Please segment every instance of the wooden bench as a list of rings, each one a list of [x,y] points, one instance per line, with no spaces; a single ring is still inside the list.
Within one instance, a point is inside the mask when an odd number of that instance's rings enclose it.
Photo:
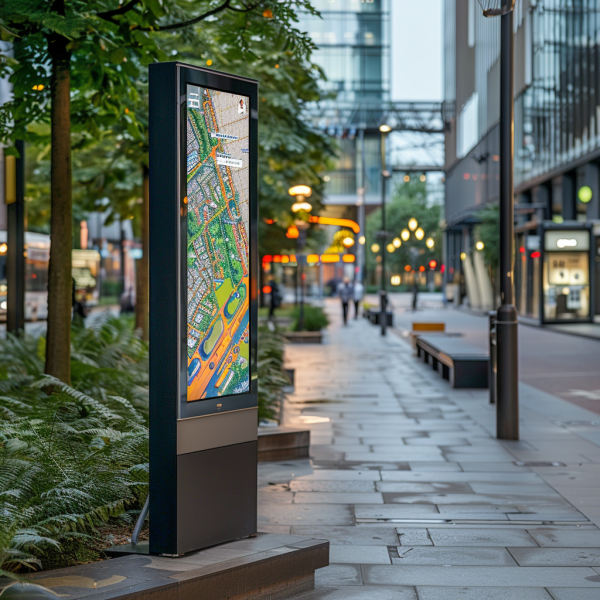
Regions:
[[[412,332],[445,332],[445,323],[441,322],[412,322]]]
[[[460,338],[431,335],[425,335],[417,338],[416,342],[417,348],[417,356],[422,358],[426,364],[431,364],[435,371],[439,371],[441,366],[441,373],[444,379],[449,380],[453,388],[488,388],[488,371],[489,357],[488,352],[472,345]]]

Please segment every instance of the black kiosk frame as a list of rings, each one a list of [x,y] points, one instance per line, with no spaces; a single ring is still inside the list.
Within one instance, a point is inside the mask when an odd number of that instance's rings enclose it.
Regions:
[[[256,81],[183,64],[172,62],[150,65],[149,85],[150,111],[149,127],[150,145],[150,502],[150,554],[177,555],[255,534],[257,527],[257,285],[258,262],[257,239],[258,199],[258,85]],[[187,163],[187,106],[188,85],[246,97],[249,116],[248,158],[249,164],[248,212],[249,284],[246,293],[249,298],[249,388],[239,393],[188,401],[188,335],[187,238],[188,234]]]

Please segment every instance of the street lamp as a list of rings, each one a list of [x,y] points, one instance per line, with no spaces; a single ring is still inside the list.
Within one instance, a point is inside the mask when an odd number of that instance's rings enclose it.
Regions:
[[[418,226],[418,222],[415,218],[411,218],[408,223],[408,226],[411,231],[415,231],[416,230]]]
[[[386,187],[387,179],[391,176],[390,172],[386,170],[386,137],[392,128],[385,123],[380,125],[379,129],[381,134],[381,177],[382,181],[381,186],[381,234],[382,238],[381,253],[381,269],[380,292],[380,313],[381,335],[386,336],[387,318],[387,304],[386,281],[386,257],[384,248],[387,237],[385,204],[386,198]]]
[[[345,237],[342,241],[343,246],[347,249],[351,248],[354,244],[355,243],[353,238],[349,236],[347,237]]]
[[[496,334],[497,356],[497,435],[498,439],[519,440],[518,351],[518,341],[517,312],[514,303],[514,148],[514,34],[513,25],[515,0],[479,0],[484,16],[489,17],[501,16],[500,113],[500,276],[501,304],[497,312]]]
[[[299,219],[295,221],[295,226],[298,230],[297,243],[297,259],[300,282],[300,302],[298,322],[298,327],[299,331],[303,331],[304,327],[304,275],[303,266],[306,258],[302,255],[302,251],[306,242],[306,236],[309,225],[306,221]],[[292,206],[292,211],[296,213],[302,210],[309,212],[313,209],[311,204],[306,202],[306,198],[311,196],[312,190],[308,185],[297,185],[292,187],[288,191],[289,195],[295,198],[295,202]]]
[[[397,238],[394,238],[393,242],[392,242],[395,248],[400,248],[402,243],[400,239],[401,238],[395,237]]]
[[[423,229],[422,228],[418,228],[415,233],[415,236],[417,240],[421,241],[424,237],[425,234]]]
[[[407,241],[410,239],[410,233],[407,229],[403,229],[401,233],[401,236],[402,240],[406,242]]]
[[[426,240],[426,244],[427,248],[432,249],[433,249],[435,245],[435,240],[434,242],[433,238],[429,238]]]

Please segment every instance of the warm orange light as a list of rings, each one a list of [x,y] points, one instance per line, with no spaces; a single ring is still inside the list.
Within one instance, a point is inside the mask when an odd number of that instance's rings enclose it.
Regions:
[[[5,254],[7,251],[7,245],[6,243],[2,243],[1,245],[0,243],[0,254]]]
[[[282,256],[281,258],[281,262],[282,264],[286,264],[290,262],[290,260],[288,256]]]
[[[272,258],[274,258],[270,255],[265,255],[262,260],[264,264],[265,263],[269,263],[272,262]]]
[[[262,14],[263,14],[263,17],[268,18],[273,18],[273,13],[271,9],[265,9]]]
[[[276,263],[281,263],[282,261],[282,257],[279,255],[275,255],[273,258],[273,262]]]
[[[325,217],[309,216],[309,222],[313,223],[317,223],[323,225],[331,225],[343,227],[347,227],[353,230],[357,235],[360,231],[360,226],[354,221],[347,219]]]
[[[309,186],[305,185],[298,185],[291,187],[288,191],[289,195],[294,196],[301,196],[308,197],[312,195],[312,190]]]
[[[264,286],[262,291],[266,294],[270,294],[272,290],[271,286]]]
[[[270,225],[271,225],[275,223],[275,220],[271,218],[268,218],[263,221],[267,224]]]
[[[210,59],[209,58],[206,62],[207,66],[211,66],[212,64],[212,60]]]
[[[347,254],[345,255],[343,255],[342,258],[343,262],[348,263],[354,263],[356,259],[355,255]]]
[[[297,263],[297,260],[296,255],[290,255],[290,263]]]
[[[297,239],[299,236],[299,232],[298,228],[294,225],[291,225],[288,229],[286,233],[286,237],[290,239]]]
[[[411,271],[411,267],[408,265],[407,264],[404,268],[404,269],[406,272],[410,272]]]
[[[429,262],[429,266],[432,270],[436,268],[437,264],[438,263],[434,260],[432,260]]]
[[[319,255],[315,254],[311,254],[307,256],[307,262],[310,263],[315,264],[319,262]]]
[[[420,266],[419,268],[420,272],[424,272],[425,271],[425,267],[424,266]]]
[[[321,262],[324,263],[336,263],[340,261],[340,256],[336,254],[327,254],[321,256]]]

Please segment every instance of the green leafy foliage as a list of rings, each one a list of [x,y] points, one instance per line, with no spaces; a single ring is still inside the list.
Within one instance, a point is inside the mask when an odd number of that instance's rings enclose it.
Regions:
[[[485,263],[491,270],[493,275],[497,272],[499,265],[500,248],[499,219],[499,205],[496,203],[487,206],[477,213],[482,222],[478,227],[478,234],[479,238],[484,244],[483,254]]]
[[[304,304],[304,331],[320,331],[329,325],[329,320],[324,310],[320,307],[308,304]],[[299,307],[296,307],[293,312],[294,321],[293,328],[294,331],[299,331],[299,319],[300,311]]]
[[[283,370],[284,356],[284,339],[280,334],[271,331],[266,327],[260,327],[258,333],[259,337],[258,354],[258,415],[259,421],[263,419],[273,419],[277,417],[279,405],[282,399],[282,388],[290,384]]]
[[[376,260],[379,253],[372,252],[371,248],[372,244],[376,243],[385,248],[395,237],[400,237],[402,230],[407,229],[409,220],[415,218],[425,234],[423,239],[418,241],[412,233],[409,242],[402,241],[402,245],[391,253],[386,251],[386,270],[388,275],[402,274],[406,265],[418,268],[422,266],[428,268],[429,261],[435,259],[440,265],[442,254],[442,234],[440,226],[441,212],[441,207],[436,205],[430,206],[427,201],[426,184],[412,178],[410,182],[398,185],[394,191],[391,201],[386,205],[386,229],[391,236],[384,242],[376,236],[376,232],[381,229],[381,209],[376,210],[367,218],[366,253],[368,271],[373,272],[377,264]],[[426,241],[430,236],[436,244],[432,250],[427,248]],[[411,247],[417,250],[416,261],[411,254]]]
[[[93,544],[96,528],[114,518],[132,522],[130,511],[139,510],[147,495],[148,473],[147,385],[147,347],[135,335],[130,319],[105,318],[92,328],[73,331],[73,387],[43,374],[44,338],[16,338],[11,336],[0,345],[0,569],[10,573],[24,568],[57,567],[98,558],[98,553]]]

